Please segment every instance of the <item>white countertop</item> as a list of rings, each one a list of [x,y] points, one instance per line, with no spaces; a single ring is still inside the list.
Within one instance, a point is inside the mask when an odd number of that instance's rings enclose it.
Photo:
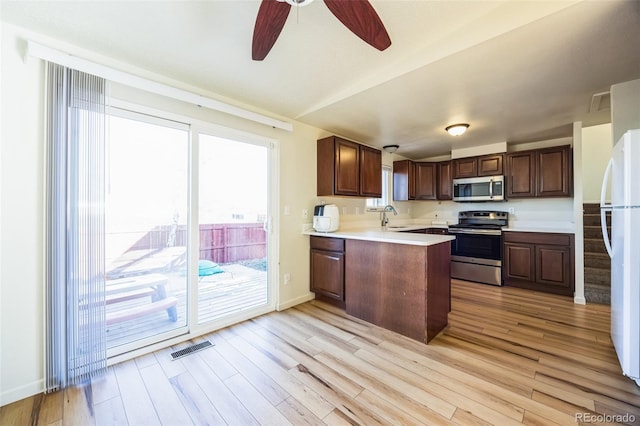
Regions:
[[[575,227],[573,223],[569,222],[533,222],[515,221],[510,223],[508,227],[501,229],[505,232],[528,232],[551,233],[564,233],[575,234]]]
[[[386,243],[426,246],[434,245],[454,240],[454,236],[413,233],[397,232],[399,228],[395,230],[391,229],[384,231],[380,229],[376,230],[367,229],[339,230],[335,232],[325,233],[327,232],[305,231],[304,234],[307,235],[326,237],[339,238],[381,242]],[[423,226],[418,226],[413,229],[421,229],[426,228]],[[401,230],[408,230],[407,227],[402,227]]]

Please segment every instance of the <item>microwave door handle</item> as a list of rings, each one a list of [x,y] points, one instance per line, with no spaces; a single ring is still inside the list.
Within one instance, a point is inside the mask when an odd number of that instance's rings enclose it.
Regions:
[[[489,197],[492,198],[493,198],[493,178],[491,178],[489,184]]]

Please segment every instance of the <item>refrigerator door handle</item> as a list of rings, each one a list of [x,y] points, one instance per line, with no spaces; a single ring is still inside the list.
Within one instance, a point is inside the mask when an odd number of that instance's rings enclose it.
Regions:
[[[606,204],[606,193],[611,172],[613,165],[613,158],[611,158],[608,163],[603,179],[601,190],[600,210],[601,220],[601,225],[603,238],[608,255],[612,258],[612,248],[609,236],[607,229],[606,220],[606,211],[612,211],[612,204]]]

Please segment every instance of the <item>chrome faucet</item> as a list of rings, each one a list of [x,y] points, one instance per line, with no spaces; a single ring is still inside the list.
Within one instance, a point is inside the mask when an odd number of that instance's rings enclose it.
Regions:
[[[388,205],[384,207],[384,208],[381,212],[381,226],[383,230],[386,230],[387,226],[389,220],[386,214],[389,211],[394,213],[394,216],[398,214],[395,208],[391,205]]]

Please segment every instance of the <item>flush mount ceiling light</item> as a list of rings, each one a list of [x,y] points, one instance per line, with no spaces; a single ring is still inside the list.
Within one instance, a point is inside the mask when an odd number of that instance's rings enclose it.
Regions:
[[[395,144],[391,144],[393,145],[387,145],[383,146],[383,150],[384,150],[389,153],[393,153],[397,151],[399,147],[399,145]]]
[[[464,123],[458,123],[460,124],[456,124],[448,126],[445,129],[448,133],[454,136],[458,136],[464,134],[469,126],[471,125]]]

